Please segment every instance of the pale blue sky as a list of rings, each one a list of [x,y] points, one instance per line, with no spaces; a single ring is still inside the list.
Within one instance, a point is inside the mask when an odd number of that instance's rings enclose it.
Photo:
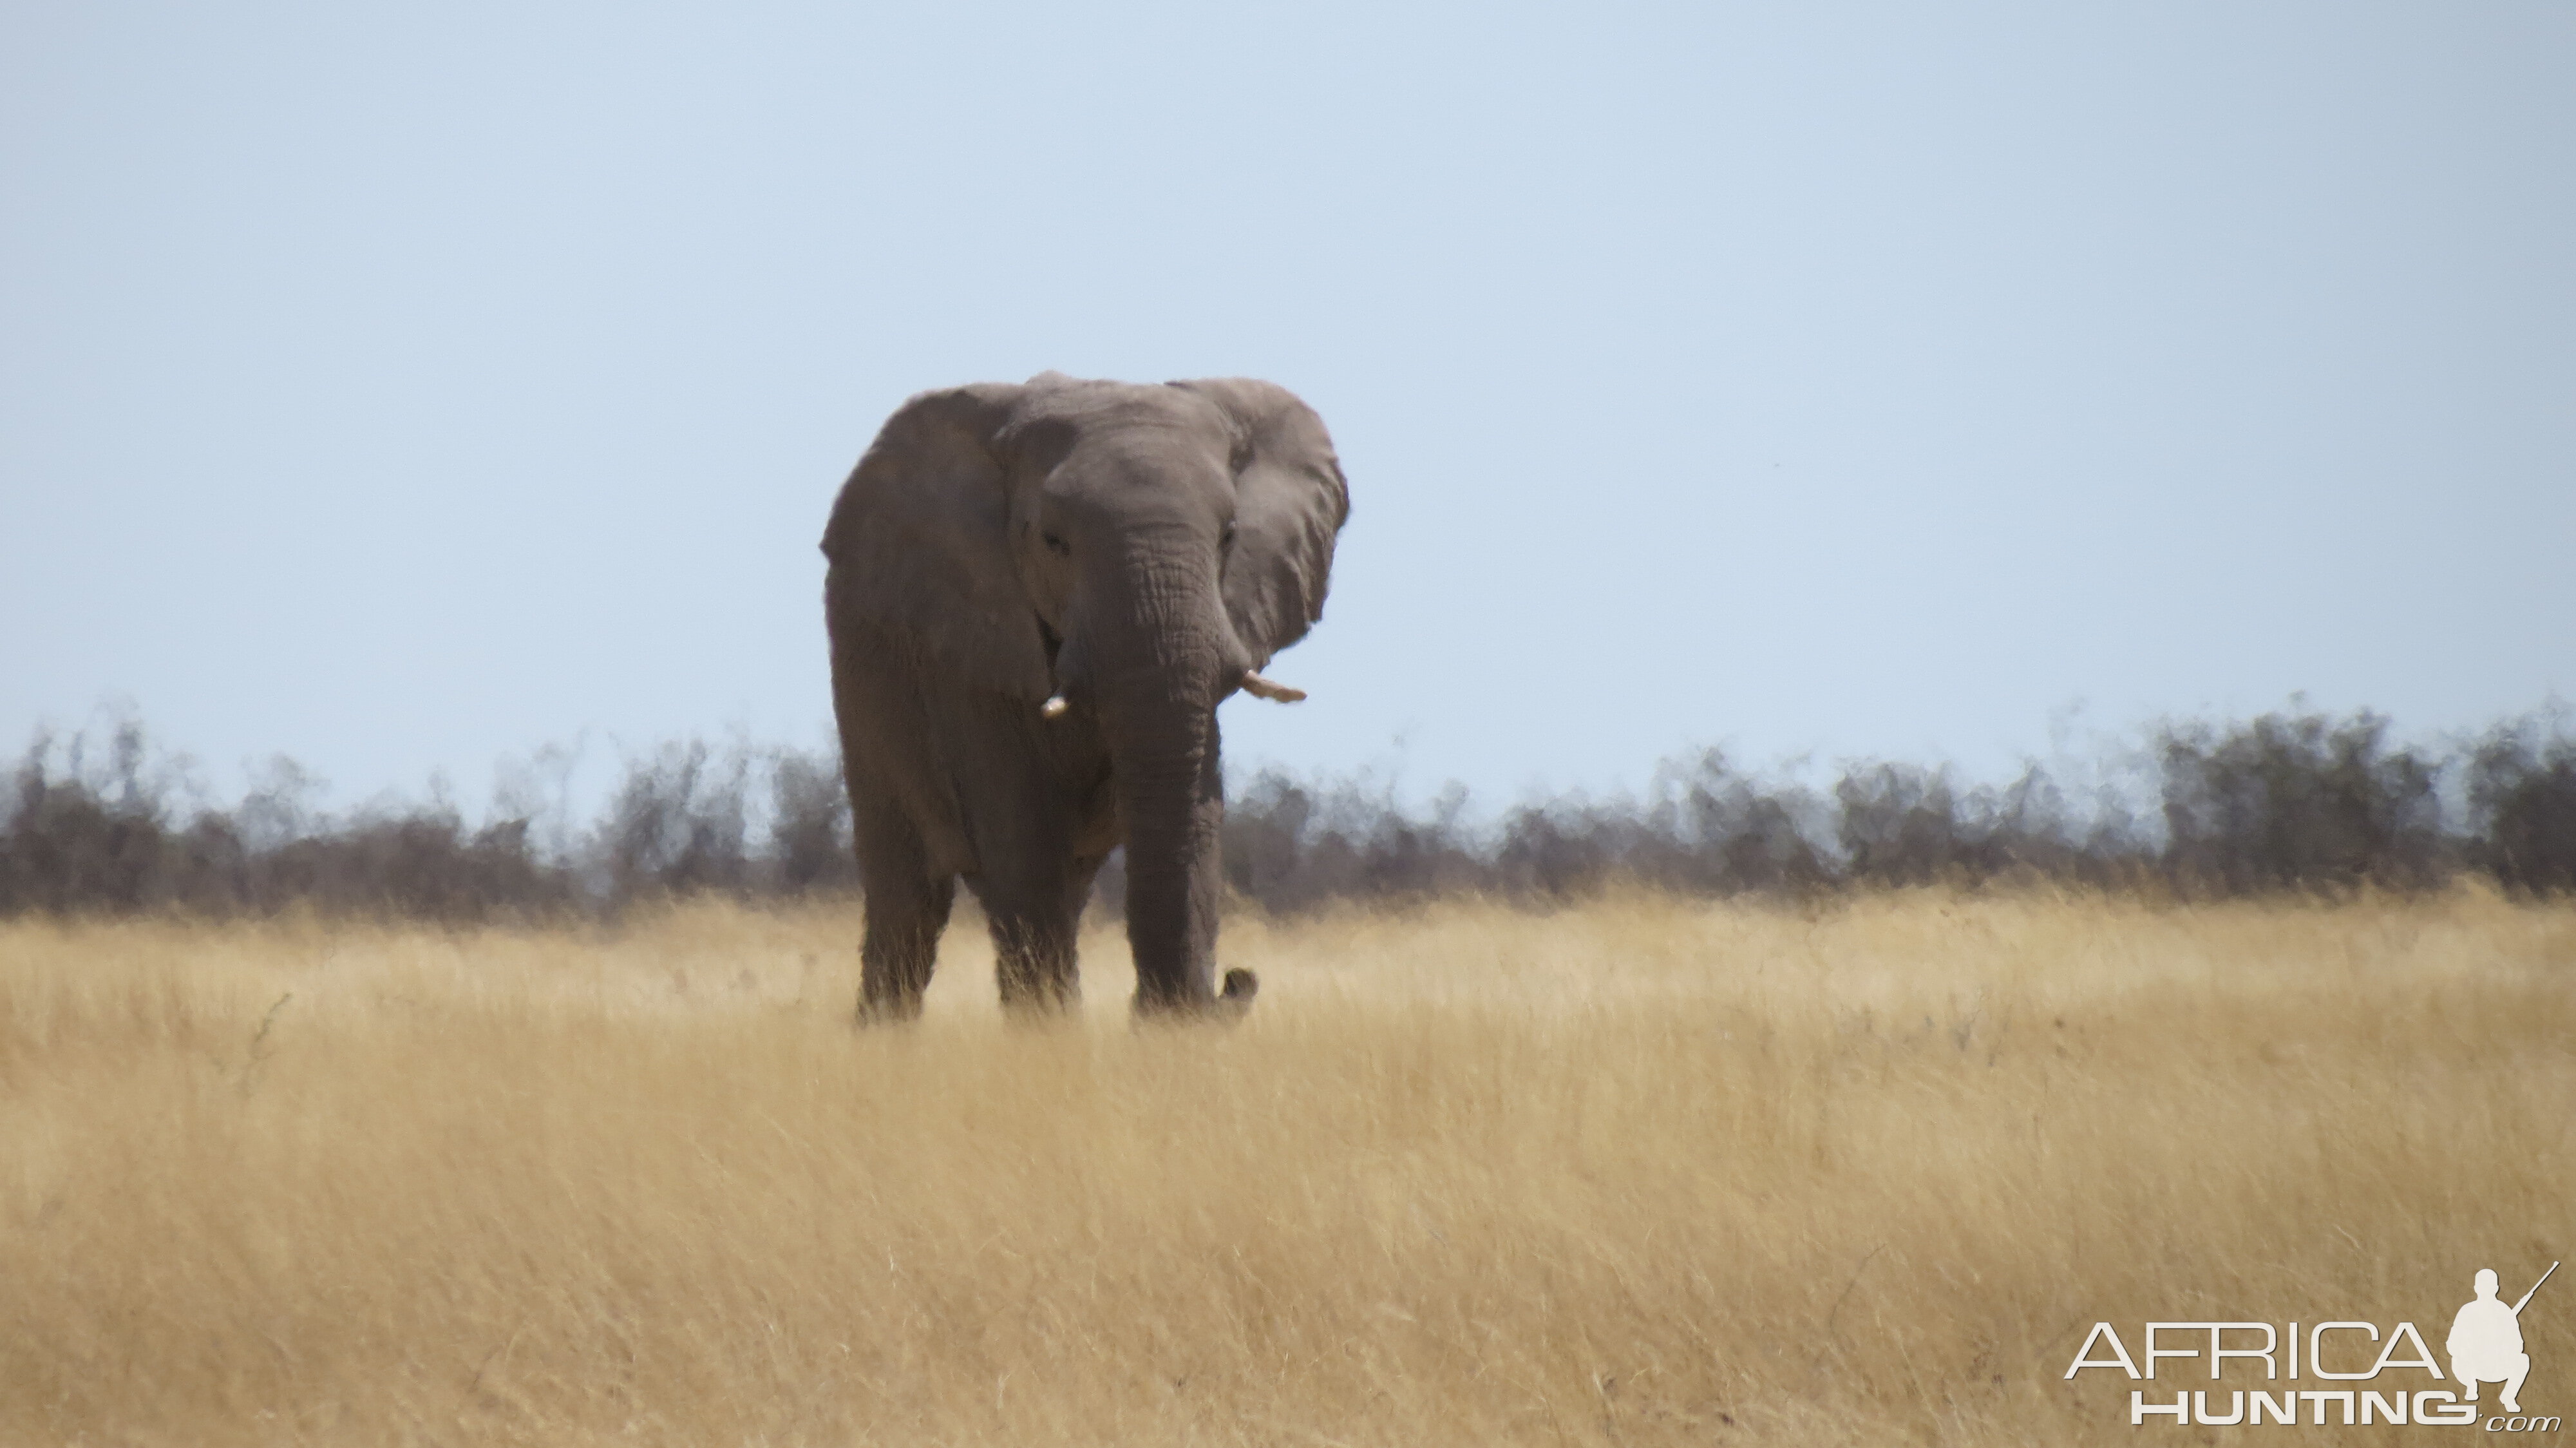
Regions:
[[[1356,501],[1324,626],[1272,669],[1313,701],[1226,706],[1230,758],[1314,770],[1397,765],[1417,790],[1455,776],[1487,794],[1642,783],[1655,759],[1706,743],[1746,757],[1892,755],[2000,773],[2078,702],[2086,729],[2311,703],[2382,708],[2419,733],[2479,724],[2576,687],[2576,7],[2548,3],[2066,5],[1035,7],[486,6],[56,5],[0,7],[0,745],[121,696],[224,783],[248,759],[292,753],[353,799],[448,768],[475,805],[494,758],[550,741],[725,732],[815,743],[829,718],[815,542],[836,484],[891,407],[920,387],[1058,370],[1135,379],[1254,374],[1299,390],[1335,431]]]

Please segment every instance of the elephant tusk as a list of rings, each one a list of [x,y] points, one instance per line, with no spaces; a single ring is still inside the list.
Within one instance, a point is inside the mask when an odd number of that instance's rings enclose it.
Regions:
[[[1060,718],[1069,711],[1069,704],[1062,695],[1056,695],[1047,699],[1042,705],[1040,711],[1042,717],[1049,720]]]
[[[1247,692],[1276,702],[1291,703],[1302,701],[1308,697],[1305,691],[1275,682],[1248,668],[1242,676],[1241,687]]]

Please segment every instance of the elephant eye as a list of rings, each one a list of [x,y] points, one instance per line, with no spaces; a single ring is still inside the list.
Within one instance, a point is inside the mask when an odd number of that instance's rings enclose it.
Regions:
[[[1221,548],[1230,549],[1234,546],[1237,536],[1237,528],[1234,522],[1229,521],[1222,529],[1220,540]]]
[[[1041,533],[1041,538],[1045,547],[1060,556],[1069,555],[1069,547],[1063,538],[1052,532]]]

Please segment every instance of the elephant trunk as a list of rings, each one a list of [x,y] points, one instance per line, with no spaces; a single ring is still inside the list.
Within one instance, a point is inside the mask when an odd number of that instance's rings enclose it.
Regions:
[[[1226,665],[1236,649],[1212,575],[1131,561],[1120,607],[1093,619],[1085,641],[1099,720],[1111,754],[1126,845],[1128,934],[1138,976],[1136,1008],[1140,1014],[1192,1013],[1247,1004],[1256,984],[1247,972],[1230,972],[1221,996],[1214,981],[1214,951],[1223,881],[1219,837],[1224,807],[1216,704],[1227,690]]]

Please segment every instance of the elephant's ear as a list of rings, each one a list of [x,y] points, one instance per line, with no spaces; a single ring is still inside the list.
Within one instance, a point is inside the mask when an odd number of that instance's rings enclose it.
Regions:
[[[821,544],[829,562],[827,604],[835,627],[846,617],[907,639],[977,686],[1035,701],[1049,692],[1048,668],[1038,624],[1009,553],[1004,469],[992,445],[1023,389],[1008,384],[985,384],[917,394],[888,420],[840,492]]]
[[[1215,379],[1174,384],[1213,400],[1236,424],[1243,444],[1237,480],[1236,539],[1225,575],[1224,596],[1236,633],[1255,654],[1254,668],[1301,638],[1322,615],[1337,533],[1349,514],[1346,483],[1322,419],[1294,395],[1275,384],[1249,379]]]

